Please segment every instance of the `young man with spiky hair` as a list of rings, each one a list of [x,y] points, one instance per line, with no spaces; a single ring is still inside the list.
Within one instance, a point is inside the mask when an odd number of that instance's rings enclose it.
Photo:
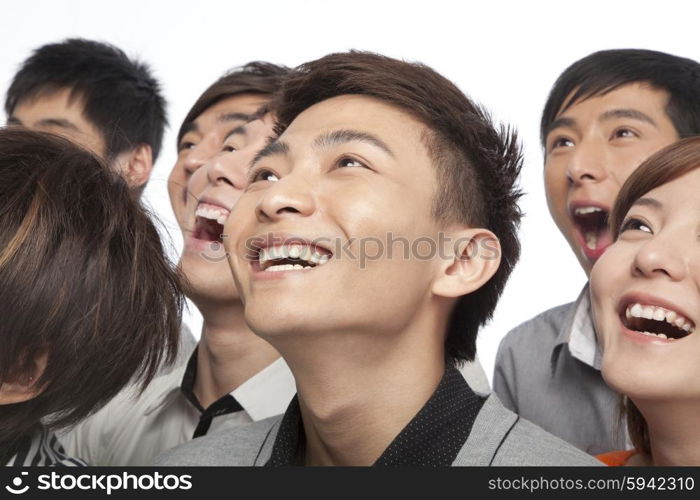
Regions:
[[[6,94],[5,109],[8,117],[7,124],[56,133],[64,136],[85,147],[106,160],[110,166],[120,173],[135,192],[140,195],[151,174],[152,168],[160,150],[166,122],[166,104],[157,81],[146,64],[131,59],[120,49],[110,44],[82,39],[69,39],[59,43],[51,43],[38,48],[22,65],[14,77]]]
[[[455,366],[474,357],[477,330],[491,315],[520,251],[516,233],[520,218],[516,184],[522,159],[514,133],[495,129],[486,113],[443,77],[427,67],[369,53],[355,52],[330,55],[302,66],[284,85],[273,107],[278,116],[278,136],[256,155],[248,176],[248,186],[225,224],[225,245],[250,328],[280,351],[295,376],[298,392],[283,416],[216,433],[174,449],[159,460],[168,465],[390,465],[593,464],[594,460],[504,409],[495,397],[475,394]]]
[[[650,50],[623,49],[596,52],[574,63],[562,73],[552,89],[544,109],[541,122],[541,137],[544,150],[544,179],[549,208],[555,222],[566,239],[587,276],[596,261],[612,242],[607,216],[623,183],[645,158],[678,139],[700,134],[700,64],[692,60]],[[587,284],[576,301],[547,311],[515,328],[503,339],[497,355],[493,388],[506,406],[550,432],[592,454],[627,448],[626,433],[619,419],[620,397],[605,384],[600,371],[601,354],[592,322]]]

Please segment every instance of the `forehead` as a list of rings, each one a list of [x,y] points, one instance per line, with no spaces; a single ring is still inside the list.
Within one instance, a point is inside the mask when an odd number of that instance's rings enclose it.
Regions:
[[[298,141],[306,141],[323,133],[341,129],[357,130],[375,135],[388,144],[396,144],[395,153],[411,152],[415,153],[416,149],[424,150],[422,139],[426,127],[411,115],[394,106],[375,98],[357,95],[344,95],[325,100],[310,107],[298,115],[279,138],[292,145]]]
[[[18,103],[12,114],[19,119],[27,126],[33,125],[33,122],[48,118],[71,118],[75,121],[88,121],[83,117],[84,105],[83,101],[80,96],[72,94],[71,89],[66,88],[50,92],[42,92],[36,95],[24,99]]]
[[[558,112],[557,118],[575,115],[578,118],[597,118],[600,114],[612,109],[634,109],[642,111],[655,117],[667,117],[666,108],[670,97],[668,92],[643,82],[635,82],[621,86],[604,94],[585,97],[569,105],[570,100],[577,91],[576,89],[568,96],[562,107],[563,111]]]
[[[662,202],[666,211],[677,210],[682,213],[692,215],[695,219],[700,218],[700,199],[697,195],[698,190],[700,190],[700,164],[695,169],[667,183],[657,187],[642,196],[642,198],[652,198]]]
[[[261,94],[241,94],[226,98],[209,107],[193,121],[199,131],[203,133],[210,129],[232,121],[248,121],[250,117],[263,105],[269,100],[269,97]]]

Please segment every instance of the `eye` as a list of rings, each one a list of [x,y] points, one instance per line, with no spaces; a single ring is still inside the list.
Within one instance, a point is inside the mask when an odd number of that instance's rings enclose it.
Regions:
[[[649,234],[653,234],[652,230],[648,224],[637,218],[631,217],[624,220],[621,226],[620,230],[620,234],[621,234],[627,231],[640,231],[645,232]]]
[[[222,152],[226,152],[229,153],[238,151],[238,150],[235,146],[228,144],[224,144],[224,145],[222,148]]]
[[[571,139],[567,137],[556,137],[551,143],[550,150],[561,148],[567,148],[574,147],[575,143]]]
[[[360,161],[355,158],[349,157],[343,157],[338,160],[337,165],[339,168],[356,167],[365,168],[369,169],[369,167],[364,163]]]
[[[270,170],[266,169],[258,169],[260,170],[255,170],[250,173],[248,184],[264,181],[275,182],[279,181],[279,176]]]
[[[616,129],[613,134],[613,138],[627,138],[638,137],[638,134],[633,130],[629,128],[624,127],[622,128]]]
[[[190,141],[182,141],[178,146],[178,152],[194,148],[196,144]]]

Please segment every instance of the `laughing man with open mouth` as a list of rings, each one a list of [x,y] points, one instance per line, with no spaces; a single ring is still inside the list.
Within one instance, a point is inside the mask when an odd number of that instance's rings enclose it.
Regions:
[[[368,53],[333,54],[302,66],[284,85],[274,105],[280,135],[262,150],[252,163],[247,188],[225,224],[229,259],[251,329],[281,352],[295,377],[298,393],[283,416],[220,432],[178,447],[160,458],[164,465],[409,465],[432,466],[467,465],[586,465],[598,462],[505,409],[494,395],[485,397],[473,392],[455,366],[474,357],[477,329],[489,318],[520,251],[516,234],[519,218],[517,181],[522,158],[514,134],[494,128],[487,115],[450,82],[427,67]],[[408,257],[400,248],[376,250],[389,234],[412,243]],[[360,259],[363,242],[372,242],[371,258]]]

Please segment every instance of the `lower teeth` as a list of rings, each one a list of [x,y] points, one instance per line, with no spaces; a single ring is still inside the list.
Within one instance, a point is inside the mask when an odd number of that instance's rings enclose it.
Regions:
[[[670,338],[666,335],[662,333],[660,334],[656,334],[649,332],[645,332],[647,331],[641,332],[641,331],[637,333],[639,333],[643,334],[643,335],[655,337],[667,340],[677,340],[674,338]]]
[[[589,249],[594,250],[597,248],[597,241],[598,239],[596,234],[594,233],[587,233],[585,237],[586,243],[586,245]]]

